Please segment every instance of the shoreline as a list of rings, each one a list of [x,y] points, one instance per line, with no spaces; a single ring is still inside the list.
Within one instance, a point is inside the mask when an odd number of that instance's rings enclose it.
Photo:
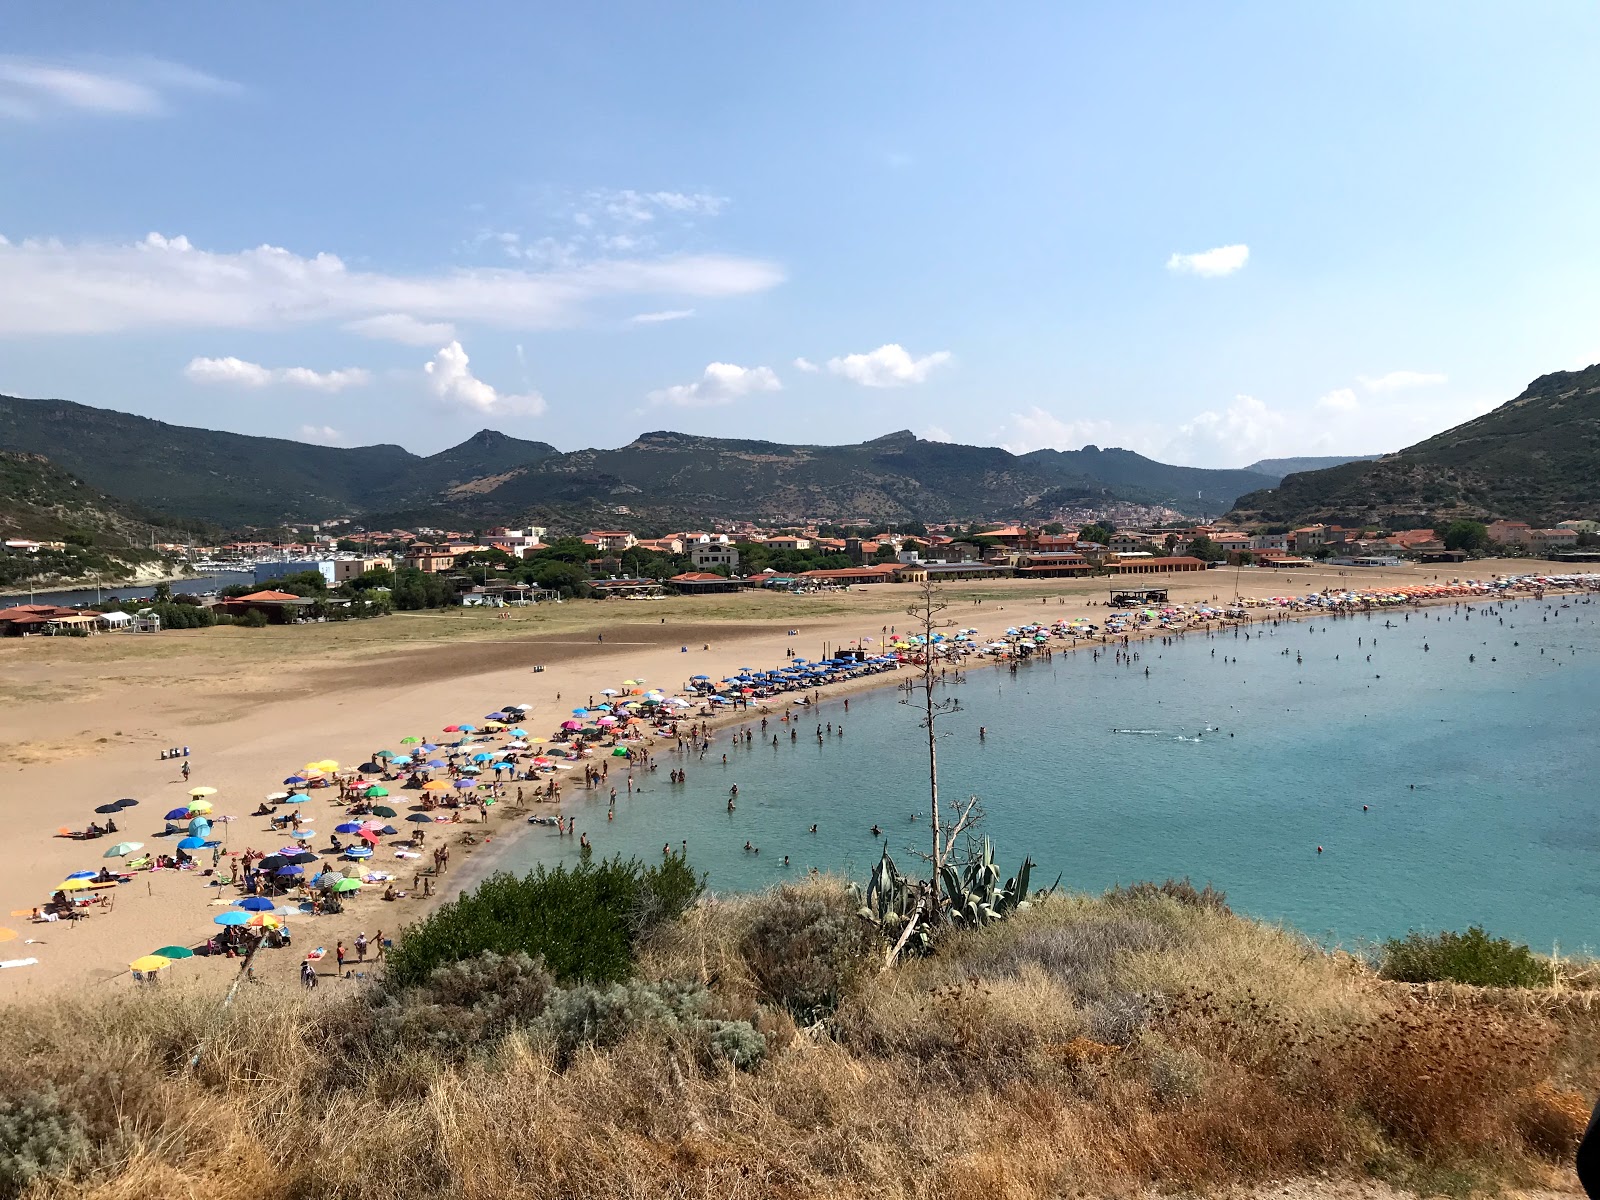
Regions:
[[[502,618],[429,614],[393,618],[376,643],[370,631],[330,627],[261,635],[171,634],[180,644],[170,655],[157,640],[96,639],[13,652],[15,673],[0,693],[29,703],[5,706],[8,738],[14,746],[10,815],[17,853],[9,877],[13,914],[40,900],[66,872],[85,867],[95,851],[49,839],[63,821],[82,827],[93,805],[115,795],[143,798],[122,836],[136,837],[186,786],[157,757],[157,748],[186,741],[195,745],[195,783],[220,788],[219,810],[241,813],[233,826],[218,826],[230,850],[279,844],[246,814],[282,770],[325,753],[353,764],[394,737],[471,719],[504,699],[536,701],[530,733],[561,720],[578,699],[634,674],[672,692],[687,673],[732,674],[740,663],[776,663],[787,647],[844,646],[886,621],[902,622],[916,585],[892,585],[826,599],[810,617],[791,599],[752,597],[722,609],[689,601],[623,607],[615,602]],[[34,968],[0,973],[0,984],[11,997],[128,975],[122,964],[153,946],[182,942],[213,912],[204,902],[233,895],[196,894],[197,872],[142,873],[120,889],[118,910],[59,937],[60,926],[21,926],[54,945]],[[296,950],[383,927],[390,935],[509,863],[527,830],[512,829],[535,805],[496,820],[506,800],[490,808],[491,821],[438,826],[442,838],[470,832],[489,839],[453,861],[432,896],[388,904],[359,899],[341,915],[296,922]],[[995,628],[1083,615],[1103,623],[1102,589],[1044,588],[1029,584],[946,589],[959,624]],[[1375,578],[1333,577],[1294,581],[1293,593],[1435,584],[1406,572]],[[825,686],[821,703],[908,680],[905,667]],[[1171,580],[1175,604],[1206,603],[1218,579]],[[189,978],[218,980],[234,972],[222,959],[183,963]],[[290,980],[300,954],[257,961],[262,978]],[[1275,608],[1250,611],[1246,624],[1329,615]],[[760,716],[757,702],[749,709],[705,718],[714,731]],[[1107,640],[1051,640],[1051,651],[1111,646]],[[31,751],[30,731],[65,738],[41,756]],[[1129,645],[1171,633],[1157,625],[1128,633]],[[348,649],[344,659],[324,659],[318,640]],[[1486,596],[1440,597],[1432,603],[1487,603]],[[979,657],[962,664],[962,671],[1008,661]],[[773,698],[768,713],[778,713],[798,691]],[[195,653],[217,659],[209,666],[190,666]],[[983,599],[964,615],[962,597]],[[86,682],[68,689],[75,669]]]

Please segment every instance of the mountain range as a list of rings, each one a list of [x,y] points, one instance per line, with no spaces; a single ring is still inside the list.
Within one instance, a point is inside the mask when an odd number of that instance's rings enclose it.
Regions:
[[[1278,485],[1238,497],[1235,515],[1248,520],[1296,523],[1313,520],[1353,525],[1430,526],[1455,518],[1504,518],[1540,525],[1600,514],[1600,364],[1577,371],[1554,372],[1535,379],[1520,395],[1488,413],[1397,452],[1369,461],[1353,461],[1322,470],[1288,474]]]
[[[1278,483],[1271,473],[1170,466],[1122,449],[1041,450],[1017,456],[1003,449],[926,441],[905,430],[855,445],[826,446],[715,438],[663,431],[646,433],[622,448],[569,451],[487,430],[432,456],[418,456],[398,446],[332,447],[176,425],[66,401],[0,397],[0,448],[45,456],[95,487],[151,509],[235,527],[346,516],[401,522],[588,524],[626,513],[637,523],[694,524],[717,518],[865,520],[1046,519],[1059,508],[1119,501],[1168,506],[1186,513],[1224,512],[1239,495]]]

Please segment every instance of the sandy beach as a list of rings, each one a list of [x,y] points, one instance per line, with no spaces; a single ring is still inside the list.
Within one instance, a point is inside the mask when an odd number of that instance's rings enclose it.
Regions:
[[[150,838],[194,784],[216,788],[215,813],[234,818],[215,827],[226,851],[274,851],[285,838],[249,813],[299,765],[326,757],[351,766],[408,735],[429,737],[510,703],[529,703],[528,731],[546,737],[574,706],[629,677],[675,692],[692,673],[720,678],[745,665],[762,666],[880,635],[885,624],[906,630],[918,587],[905,583],[810,596],[749,594],[643,602],[575,602],[501,614],[458,610],[397,615],[373,621],[253,630],[228,628],[78,639],[17,639],[0,642],[0,733],[8,750],[0,802],[9,835],[3,857],[8,960],[38,958],[37,964],[0,970],[0,997],[18,998],[65,987],[131,986],[127,963],[163,945],[193,945],[217,930],[211,920],[238,891],[213,887],[198,871],[141,872],[85,921],[35,924],[27,916],[70,871],[100,868],[104,849],[119,839],[143,841],[150,852],[171,848],[168,839]],[[992,636],[1020,623],[1084,616],[1098,621],[1111,579],[954,583],[941,588],[947,619]],[[1170,587],[1173,603],[1232,599],[1234,592],[1257,597],[1343,588],[1374,589],[1449,580],[1457,575],[1436,568],[1355,569],[1332,567],[1288,573],[1231,569],[1139,581]],[[291,981],[306,950],[333,946],[359,932],[394,934],[426,909],[422,898],[385,903],[371,887],[338,915],[292,920],[294,949],[259,954],[256,973],[269,982]],[[448,897],[483,868],[477,860],[526,828],[520,816],[491,808],[490,823],[449,827],[452,842],[467,830],[495,839],[476,848],[457,846],[438,893]],[[84,829],[96,806],[125,796],[140,801],[121,815],[117,838],[80,842],[54,836],[60,828]],[[164,985],[230,978],[238,962],[195,957],[163,973]],[[1494,560],[1459,571],[1461,579],[1551,570],[1550,563]],[[323,846],[335,820],[325,790],[302,807]],[[407,888],[416,864],[397,862],[386,844],[370,865],[395,872]],[[193,776],[187,784],[161,750],[188,745]],[[904,677],[894,673],[856,682],[868,687]],[[845,693],[837,687],[824,694],[824,708]],[[413,802],[397,792],[395,808]]]

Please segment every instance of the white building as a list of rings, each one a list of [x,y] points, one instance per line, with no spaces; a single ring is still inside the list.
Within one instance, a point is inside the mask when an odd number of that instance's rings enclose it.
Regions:
[[[738,568],[739,556],[737,548],[724,542],[695,542],[689,549],[689,556],[696,569],[704,570],[724,565],[731,570]]]

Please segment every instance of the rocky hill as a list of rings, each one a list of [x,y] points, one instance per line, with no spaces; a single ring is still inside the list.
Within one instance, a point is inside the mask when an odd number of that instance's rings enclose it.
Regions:
[[[1236,506],[1239,517],[1270,522],[1332,521],[1361,524],[1430,524],[1456,517],[1515,519],[1543,526],[1562,519],[1600,516],[1600,364],[1579,371],[1550,373],[1533,381],[1519,396],[1488,413],[1393,454],[1316,471],[1288,475],[1278,486],[1239,496]]]
[[[46,454],[99,489],[165,511],[237,526],[343,515],[491,523],[602,521],[624,510],[637,521],[697,523],[720,517],[898,520],[1045,517],[1064,505],[1111,501],[1166,505],[1184,512],[1222,511],[1240,494],[1275,481],[1270,475],[1169,466],[1119,449],[1045,450],[1019,456],[998,448],[925,441],[905,430],[852,446],[793,445],[653,431],[620,448],[559,452],[553,447],[486,430],[441,453],[422,458],[394,445],[330,447],[181,426],[61,401],[0,398],[0,448]]]

